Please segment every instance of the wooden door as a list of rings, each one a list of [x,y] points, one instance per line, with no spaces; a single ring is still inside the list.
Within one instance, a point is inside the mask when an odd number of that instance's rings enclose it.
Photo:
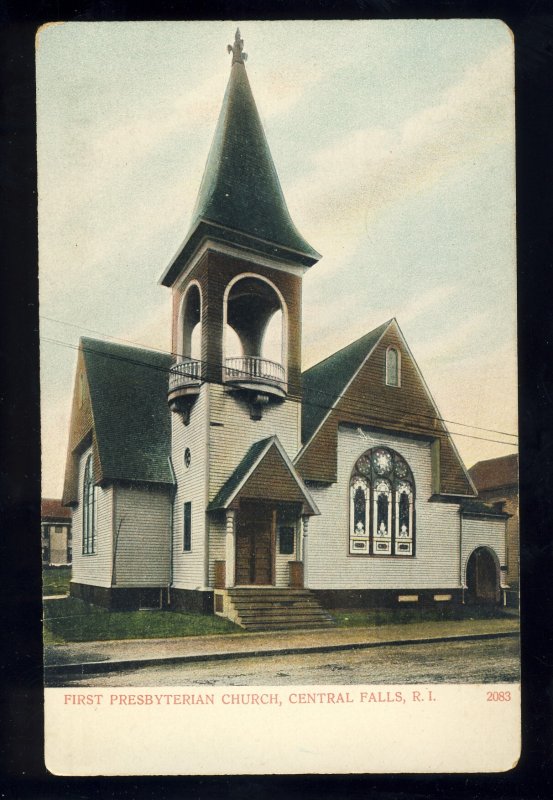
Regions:
[[[242,504],[238,514],[236,534],[236,585],[272,585],[274,580],[274,514],[273,510],[261,504]]]

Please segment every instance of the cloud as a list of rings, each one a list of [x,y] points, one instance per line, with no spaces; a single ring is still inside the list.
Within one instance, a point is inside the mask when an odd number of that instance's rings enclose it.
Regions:
[[[315,241],[326,257],[319,273],[334,269],[353,253],[362,238],[366,238],[368,225],[389,205],[423,190],[457,167],[504,142],[514,141],[512,49],[501,45],[477,66],[468,69],[458,83],[444,92],[436,103],[418,112],[396,127],[386,129],[371,127],[351,131],[334,143],[314,153],[311,160],[312,168],[293,185],[288,194],[295,218],[308,240]],[[314,193],[313,186],[321,188]]]
[[[440,359],[448,359],[462,351],[464,358],[473,358],[478,349],[480,340],[478,334],[486,328],[487,318],[486,310],[477,313],[460,323],[453,324],[447,328],[442,335],[427,336],[419,342],[415,343],[418,357],[428,362]]]
[[[442,284],[417,293],[402,303],[379,303],[376,296],[372,296],[369,309],[363,293],[336,293],[324,303],[325,315],[320,314],[317,305],[307,302],[304,311],[304,369],[311,366],[342,347],[361,337],[373,328],[394,317],[398,319],[400,326],[411,324],[417,319],[430,315],[435,318],[438,312],[442,311],[445,305],[458,291],[458,286],[451,284]],[[471,332],[476,330],[476,323],[465,324],[466,331],[456,329],[438,339],[432,338],[429,346],[435,356],[455,351],[455,343],[459,344]]]

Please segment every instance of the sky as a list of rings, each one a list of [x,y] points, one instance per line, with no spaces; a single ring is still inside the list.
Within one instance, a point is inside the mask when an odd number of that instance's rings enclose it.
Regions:
[[[502,22],[491,20],[390,21],[54,23],[41,28],[37,37],[37,120],[43,496],[61,497],[79,336],[109,338],[170,351],[170,290],[157,284],[186,235],[229,75],[231,58],[226,49],[239,23],[247,57],[246,68],[291,215],[308,242],[324,257],[303,278],[303,359],[305,369],[392,317],[396,317],[467,468],[479,460],[515,452],[517,432],[514,91],[512,34]]]

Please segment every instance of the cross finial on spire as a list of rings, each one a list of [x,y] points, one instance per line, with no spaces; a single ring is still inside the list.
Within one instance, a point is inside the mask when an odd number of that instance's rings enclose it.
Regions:
[[[241,40],[240,32],[239,28],[236,29],[234,45],[227,45],[227,52],[233,54],[232,64],[237,63],[244,63],[247,59],[247,54],[243,52],[243,47],[244,43],[242,38]]]

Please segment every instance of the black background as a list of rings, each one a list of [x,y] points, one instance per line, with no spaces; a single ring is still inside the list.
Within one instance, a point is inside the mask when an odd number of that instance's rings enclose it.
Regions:
[[[0,204],[2,215],[0,239],[0,541],[2,636],[0,647],[3,656],[0,719],[1,798],[138,798],[264,798],[268,794],[289,798],[373,797],[395,800],[426,798],[548,798],[553,795],[553,662],[551,646],[553,635],[553,184],[553,10],[551,2],[428,2],[387,0],[264,2],[159,2],[146,4],[100,0],[89,2],[0,2]],[[61,20],[336,18],[414,18],[483,17],[503,19],[514,31],[516,54],[517,150],[517,189],[519,338],[523,696],[523,754],[517,767],[509,773],[493,775],[407,776],[305,776],[267,777],[68,779],[49,776],[43,764],[40,579],[40,493],[38,315],[34,45],[35,30],[42,22]],[[213,731],[213,747],[225,747]]]

